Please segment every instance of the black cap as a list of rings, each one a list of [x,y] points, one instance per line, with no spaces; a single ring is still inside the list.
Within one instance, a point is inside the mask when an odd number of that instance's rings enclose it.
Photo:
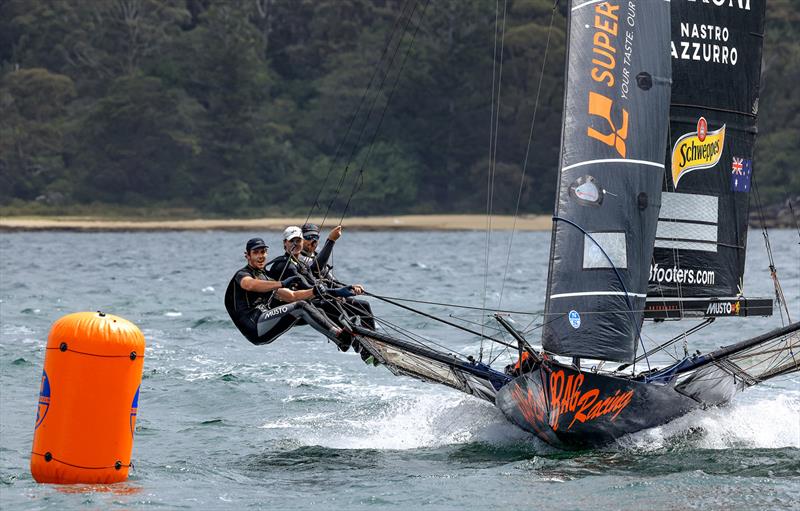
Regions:
[[[307,234],[314,234],[319,235],[319,227],[315,224],[309,223],[305,223],[302,227],[302,231],[304,235]]]
[[[246,244],[246,251],[249,252],[256,249],[265,248],[269,248],[265,243],[262,238],[253,238],[248,240]]]

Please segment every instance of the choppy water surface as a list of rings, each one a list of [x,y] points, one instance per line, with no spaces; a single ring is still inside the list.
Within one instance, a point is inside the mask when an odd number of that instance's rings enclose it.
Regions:
[[[743,393],[729,407],[693,413],[665,426],[632,435],[605,449],[573,453],[558,452],[514,427],[491,405],[449,389],[391,375],[385,368],[366,367],[354,353],[338,353],[309,327],[297,328],[270,346],[255,347],[242,339],[227,318],[221,301],[229,277],[243,262],[243,243],[250,235],[263,234],[271,246],[280,247],[278,233],[6,233],[0,235],[0,504],[3,509],[207,508],[344,509],[384,508],[477,509],[800,509],[800,378],[787,379]],[[133,456],[136,465],[127,483],[101,487],[36,485],[28,467],[46,337],[51,324],[65,313],[99,309],[130,319],[142,329],[148,342]],[[334,261],[339,278],[364,285],[375,294],[481,306],[487,240],[484,233],[346,233],[337,245]],[[516,233],[510,267],[506,270],[507,232],[492,236],[487,304],[497,304],[502,287],[502,308],[539,312],[543,303],[549,233]],[[462,353],[477,354],[480,348],[476,338],[376,301],[377,314]],[[780,231],[771,235],[779,274],[796,320],[800,315],[800,251],[796,232]],[[703,351],[757,334],[781,322],[777,317],[721,320],[696,337],[693,347]],[[749,296],[772,296],[762,238],[752,232],[745,287]],[[647,325],[648,343],[668,339],[680,325]],[[479,323],[480,313],[426,306],[428,311]],[[486,345],[483,358],[499,356],[497,365],[507,364],[507,355]],[[521,328],[534,318],[515,315]]]

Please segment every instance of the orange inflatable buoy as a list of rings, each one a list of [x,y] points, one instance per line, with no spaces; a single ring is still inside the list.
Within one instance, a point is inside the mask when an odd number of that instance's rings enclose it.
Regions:
[[[132,323],[122,318],[102,313],[81,312],[67,315],[55,322],[48,337],[31,456],[31,473],[36,481],[42,483],[112,483],[126,480],[131,462],[134,430],[144,358],[145,340],[140,330]]]

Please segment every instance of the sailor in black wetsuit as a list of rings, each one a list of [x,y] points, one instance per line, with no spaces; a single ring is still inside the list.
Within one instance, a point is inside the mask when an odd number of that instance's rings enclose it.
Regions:
[[[303,239],[301,227],[291,226],[285,229],[283,233],[283,241],[285,252],[274,259],[270,268],[267,273],[274,280],[280,280],[290,277],[298,277],[295,287],[301,289],[310,289],[314,287],[316,279],[307,266],[299,261],[299,257],[302,250]]]
[[[346,350],[350,343],[350,334],[334,323],[321,311],[307,300],[324,293],[336,296],[352,296],[356,292],[347,288],[338,289],[316,288],[294,291],[288,288],[297,284],[302,279],[294,274],[279,281],[270,279],[265,271],[267,247],[262,238],[254,238],[247,241],[245,256],[248,264],[236,272],[229,284],[225,296],[225,306],[233,322],[244,336],[255,345],[270,343],[300,321],[307,324],[335,342],[340,349]],[[276,304],[269,308],[274,294]]]
[[[315,278],[321,279],[330,285],[338,284],[332,271],[332,267],[328,263],[335,242],[342,234],[342,225],[337,226],[330,232],[323,248],[317,254],[316,249],[318,245],[320,231],[318,225],[307,223],[302,226],[303,248],[297,259],[308,267]],[[370,329],[375,330],[375,322],[369,302],[351,297],[344,300],[345,307],[349,312],[361,318],[362,325]]]
[[[285,252],[282,256],[275,258],[268,274],[273,280],[278,280],[292,276],[300,276],[298,287],[302,289],[314,287],[319,284],[331,286],[341,286],[342,284],[318,278],[310,268],[300,260],[302,251],[303,237],[302,228],[295,226],[286,227],[283,235]],[[340,319],[345,308],[350,316],[354,315],[361,318],[361,323],[366,327],[374,329],[374,321],[368,303],[366,307],[360,301],[358,309],[351,303],[321,299],[312,302],[317,306],[325,311],[329,318],[343,326],[345,326]],[[363,288],[359,285],[345,286],[358,291],[352,294],[362,294]],[[329,256],[334,240],[330,239],[327,244]],[[333,232],[337,238],[341,231],[340,225]]]

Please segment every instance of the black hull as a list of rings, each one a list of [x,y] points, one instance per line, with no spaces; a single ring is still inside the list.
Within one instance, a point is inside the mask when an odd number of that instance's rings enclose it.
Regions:
[[[511,422],[556,447],[564,449],[578,449],[602,446],[630,433],[662,425],[697,408],[727,403],[736,391],[736,383],[733,376],[713,364],[666,383],[647,382],[577,370],[572,367],[546,361],[531,371],[516,378],[499,390],[496,396],[496,404]]]
[[[800,363],[794,355],[800,345],[800,321],[703,355],[689,357],[668,367],[633,377],[581,371],[548,358],[537,362],[531,370],[516,378],[470,359],[465,360],[457,355],[436,350],[413,341],[397,339],[385,334],[354,326],[360,346],[394,373],[445,385],[494,403],[511,422],[554,446],[565,449],[578,449],[605,445],[627,434],[662,425],[695,409],[725,404],[730,401],[736,392],[763,381],[800,370]],[[730,358],[743,355],[751,357],[747,372]]]

